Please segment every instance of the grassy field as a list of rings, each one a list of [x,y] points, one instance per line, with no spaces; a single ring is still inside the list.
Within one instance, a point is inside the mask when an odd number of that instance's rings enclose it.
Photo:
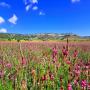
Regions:
[[[82,41],[76,42],[72,41],[67,43],[68,42],[54,41],[40,41],[23,42],[25,41],[20,42],[12,41],[14,42],[4,41],[0,41],[0,90],[90,90],[90,41]]]

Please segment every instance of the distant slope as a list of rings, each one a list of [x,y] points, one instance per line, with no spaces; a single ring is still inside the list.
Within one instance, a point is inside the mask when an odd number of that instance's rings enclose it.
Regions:
[[[90,36],[84,36],[82,37],[75,34],[67,33],[63,34],[51,33],[35,34],[14,34],[10,33],[12,34],[8,33],[0,33],[0,40],[66,40],[68,36],[69,40],[80,40],[85,39],[90,40]]]

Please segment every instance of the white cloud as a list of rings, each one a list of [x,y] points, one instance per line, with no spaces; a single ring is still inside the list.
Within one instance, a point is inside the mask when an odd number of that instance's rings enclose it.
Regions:
[[[32,2],[33,4],[38,3],[38,0],[32,0]]]
[[[72,2],[73,3],[80,2],[80,0],[71,0]]]
[[[25,7],[26,11],[29,11],[32,6],[33,5],[28,5]]]
[[[38,0],[24,0],[24,3],[25,5],[30,4],[38,4]]]
[[[0,24],[4,23],[5,22],[4,18],[0,16]]]
[[[7,29],[3,28],[1,28],[0,31],[0,33],[7,33]]]
[[[24,0],[24,4],[27,5],[28,4],[27,0]]]
[[[39,7],[35,6],[31,9],[34,10],[38,10],[38,8]]]
[[[4,2],[1,2],[0,5],[2,7],[6,7],[10,8],[10,5]]]
[[[42,11],[39,11],[40,10],[37,5],[38,5],[38,0],[23,0],[24,2],[26,11],[29,11],[30,9],[33,10],[38,10],[39,16],[40,15],[44,15],[46,14]]]
[[[39,15],[45,15],[45,13],[41,11],[40,10]]]
[[[14,13],[12,17],[8,19],[9,22],[13,24],[17,24],[16,23],[18,19],[18,18]]]

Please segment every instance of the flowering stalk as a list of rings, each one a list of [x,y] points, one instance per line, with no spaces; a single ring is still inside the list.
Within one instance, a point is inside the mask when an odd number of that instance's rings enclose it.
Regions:
[[[57,52],[56,45],[52,50],[52,54],[53,62],[55,63],[57,60]]]
[[[73,56],[75,59],[78,55],[78,51],[76,49],[73,54]]]
[[[63,46],[62,53],[64,57],[67,57],[68,55],[68,51],[65,46]]]
[[[68,81],[68,85],[67,90],[73,90],[72,87],[71,83],[69,82],[71,81]]]
[[[86,89],[87,84],[86,80],[82,80],[81,82],[81,86],[83,89],[84,90]]]

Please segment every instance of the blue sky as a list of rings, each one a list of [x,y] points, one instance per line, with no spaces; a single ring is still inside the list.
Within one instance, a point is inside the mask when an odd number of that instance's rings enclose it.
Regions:
[[[0,0],[0,32],[7,33],[21,33],[25,34],[34,33],[74,33],[80,35],[90,35],[90,0]]]

